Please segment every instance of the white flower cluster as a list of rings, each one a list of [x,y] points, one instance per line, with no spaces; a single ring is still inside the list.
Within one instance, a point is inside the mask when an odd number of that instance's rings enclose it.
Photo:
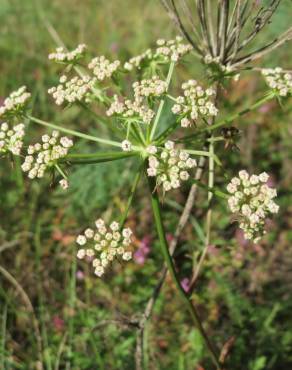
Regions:
[[[12,116],[23,115],[28,101],[31,96],[31,94],[30,93],[26,91],[26,86],[22,86],[17,90],[13,92],[4,100],[4,104],[0,108],[0,118],[8,118]]]
[[[180,187],[182,181],[188,180],[189,176],[188,170],[196,166],[196,162],[194,159],[190,158],[188,153],[183,150],[175,149],[175,144],[171,141],[167,141],[163,149],[159,155],[152,155],[148,157],[149,165],[147,172],[148,176],[155,177],[157,178],[157,184],[158,186],[162,185],[164,191],[168,191]],[[149,148],[153,153],[153,147]]]
[[[244,235],[246,239],[258,242],[263,234],[265,234],[264,228],[265,218],[270,214],[278,213],[279,207],[273,200],[277,194],[276,189],[269,187],[267,183],[269,176],[264,172],[259,175],[250,175],[244,170],[239,172],[239,177],[234,177],[228,185],[227,190],[231,195],[228,200],[230,210],[234,213],[239,214],[240,218],[240,228],[244,231]]]
[[[150,78],[152,79],[145,79],[141,81],[137,82],[136,81],[133,85],[135,100],[138,101],[142,101],[144,97],[148,98],[149,97],[155,97],[160,96],[166,93],[167,89],[167,84],[164,80],[160,80],[158,76],[154,76]]]
[[[118,60],[111,62],[103,56],[99,56],[92,59],[88,66],[89,69],[93,70],[93,74],[97,77],[98,80],[102,81],[106,78],[108,78],[112,76],[115,71],[116,73],[116,71],[120,65],[120,61]]]
[[[292,74],[283,72],[282,67],[278,67],[274,69],[263,69],[262,72],[263,76],[264,76],[268,86],[281,96],[285,97],[292,93]]]
[[[204,60],[205,64],[210,65],[212,64],[217,66],[221,71],[229,73],[233,71],[233,69],[231,65],[225,65],[221,64],[221,62],[220,57],[213,57],[209,54],[207,54],[204,58]]]
[[[61,76],[59,81],[60,83],[58,86],[50,88],[48,92],[54,98],[57,105],[61,105],[65,102],[72,103],[84,100],[86,104],[90,102],[91,91],[97,81],[96,78],[91,78],[88,76],[78,77],[76,76],[68,80],[66,75]]]
[[[10,152],[15,155],[20,155],[20,152],[23,145],[23,138],[25,133],[24,130],[24,124],[21,123],[11,128],[9,127],[8,123],[5,122],[1,124],[0,129],[0,153],[5,153],[9,151]]]
[[[130,117],[139,119],[146,124],[150,124],[151,121],[155,114],[152,110],[145,106],[140,103],[140,101],[134,100],[135,101],[127,100],[123,101],[125,102],[120,102],[117,95],[114,95],[114,101],[106,112],[107,116],[111,116],[115,115],[122,118],[130,118]]]
[[[103,275],[107,266],[116,258],[121,256],[123,260],[127,261],[132,258],[132,252],[128,250],[128,249],[132,242],[132,232],[130,228],[125,228],[121,231],[119,223],[115,221],[110,224],[109,228],[107,227],[102,219],[98,219],[95,223],[97,229],[96,233],[93,229],[89,228],[85,230],[84,234],[78,236],[76,241],[82,248],[78,250],[77,257],[80,259],[87,257],[92,260],[92,264],[95,269],[95,274],[99,277]],[[88,242],[89,246],[85,246]]]
[[[210,97],[214,95],[215,91],[211,88],[205,90],[197,84],[197,81],[193,80],[189,80],[182,85],[184,96],[180,96],[176,99],[176,103],[172,108],[172,112],[181,116],[181,127],[189,127],[191,123],[195,121],[200,117],[204,117],[217,116],[218,110],[210,99]]]
[[[143,65],[143,63],[148,64],[153,60],[160,64],[168,63],[171,61],[176,62],[186,54],[192,50],[192,46],[189,44],[184,44],[182,37],[178,36],[175,39],[166,41],[167,40],[161,39],[157,40],[156,44],[157,44],[155,51],[148,49],[140,55],[136,56],[132,58],[124,64],[124,68],[130,72],[134,67],[140,69]]]
[[[177,62],[179,59],[192,50],[192,46],[189,44],[183,44],[183,38],[179,36],[177,36],[174,40],[170,40],[166,41],[167,40],[161,39],[157,40],[157,44],[158,48],[156,50],[156,55],[165,57],[164,58],[166,62],[170,61]]]
[[[124,64],[124,68],[129,71],[133,70],[133,68],[135,68],[140,69],[143,64],[144,61],[149,61],[153,58],[153,54],[151,50],[152,49],[147,49],[145,52],[137,56],[133,57],[128,61]]]
[[[148,106],[142,103],[145,98],[156,97],[163,95],[167,90],[167,85],[165,81],[160,80],[158,76],[153,76],[152,78],[133,83],[134,97],[133,101],[128,99],[123,102],[119,101],[118,96],[114,94],[114,100],[109,108],[106,113],[109,116],[115,115],[124,118],[128,118],[130,117],[139,119],[146,124],[150,124],[151,121],[155,114],[153,110],[147,107]]]
[[[27,155],[23,164],[22,165],[22,169],[24,172],[28,172],[28,176],[31,180],[36,177],[40,178],[44,176],[44,173],[47,168],[52,166],[57,163],[58,160],[66,156],[70,147],[72,147],[73,144],[72,140],[67,137],[63,137],[59,138],[59,131],[53,131],[51,136],[47,135],[42,135],[42,143],[38,143],[29,146],[27,151]]]
[[[58,47],[54,53],[49,54],[48,58],[51,60],[58,62],[69,63],[74,63],[84,56],[86,49],[87,48],[85,44],[81,44],[77,46],[77,48],[71,51],[67,51],[62,47]]]

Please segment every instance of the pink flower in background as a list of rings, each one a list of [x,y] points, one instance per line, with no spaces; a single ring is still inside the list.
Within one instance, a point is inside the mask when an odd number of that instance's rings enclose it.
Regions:
[[[65,324],[64,320],[63,320],[60,316],[57,315],[53,316],[52,321],[53,326],[55,330],[59,332],[62,331],[63,331]]]
[[[190,288],[190,280],[187,278],[183,278],[180,282],[183,289],[186,293],[188,293]]]
[[[143,265],[145,262],[149,253],[150,253],[150,246],[151,240],[150,236],[146,236],[140,241],[138,249],[135,252],[133,256],[134,261],[138,264]]]
[[[237,241],[240,246],[245,247],[249,244],[249,241],[244,238],[244,233],[242,229],[238,228],[239,229],[236,229],[235,237]]]
[[[267,103],[263,105],[258,109],[259,112],[264,114],[269,112],[272,108],[272,104],[268,103]]]
[[[174,238],[173,234],[169,233],[167,233],[166,236],[167,241],[170,242],[174,239]]]
[[[83,271],[79,270],[76,272],[76,276],[77,280],[81,280],[80,281],[84,280],[84,278],[85,276]]]

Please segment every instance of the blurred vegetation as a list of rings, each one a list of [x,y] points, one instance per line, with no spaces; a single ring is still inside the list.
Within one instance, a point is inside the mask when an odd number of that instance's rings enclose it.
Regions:
[[[124,209],[132,178],[131,171],[136,165],[129,160],[122,171],[119,163],[74,168],[70,175],[72,186],[66,195],[55,187],[50,179],[32,182],[22,178],[20,163],[1,158],[0,168],[0,264],[10,275],[10,279],[0,273],[0,369],[73,369],[134,369],[136,329],[117,325],[114,320],[142,312],[160,275],[162,263],[153,229],[149,201],[141,185],[128,223],[137,231],[136,247],[140,247],[143,236],[150,238],[151,251],[144,264],[130,263],[126,269],[117,266],[102,280],[95,277],[89,267],[76,261],[74,236],[99,215],[111,216]],[[215,201],[212,247],[202,275],[195,290],[195,297],[208,332],[219,346],[234,337],[228,361],[231,370],[287,370],[292,368],[291,296],[292,264],[291,148],[291,101],[284,108],[274,101],[235,122],[241,133],[236,149],[217,148],[225,170],[216,172],[216,181],[219,187],[225,186],[227,178],[243,167],[255,172],[266,171],[272,175],[274,184],[279,190],[280,215],[269,224],[269,234],[260,245],[253,246],[245,243],[240,232],[231,224],[224,202]],[[68,47],[85,42],[92,52],[125,60],[149,47],[157,38],[175,36],[176,31],[157,0],[34,0],[0,0],[0,99],[21,85],[26,84],[34,97],[34,116],[89,131],[98,130],[97,122],[79,109],[62,110],[53,104],[46,92],[57,81],[57,68],[46,59],[55,46],[53,35],[55,29]],[[212,368],[198,332],[190,324],[188,313],[182,309],[171,281],[167,281],[155,308],[153,317],[147,328],[146,369],[200,370]],[[200,191],[197,202],[201,205],[193,213],[193,220],[186,228],[175,257],[182,279],[191,275],[193,255],[203,248],[200,237],[203,226],[202,216],[206,210],[204,191]],[[263,94],[264,85],[258,75],[246,72],[242,74],[240,82],[232,84],[223,94],[220,110],[227,113],[239,110]],[[180,207],[187,194],[186,190],[182,193],[176,193],[164,204],[166,225],[170,238],[177,222]],[[291,23],[291,1],[283,2],[264,38],[274,37]],[[289,66],[292,54],[288,44],[260,62],[262,66]],[[192,77],[207,81],[197,60],[189,58],[187,63],[179,68],[179,79]],[[31,126],[27,140],[34,141],[44,130]],[[43,353],[39,351],[35,322],[39,328]],[[87,143],[79,142],[80,150],[91,150]]]

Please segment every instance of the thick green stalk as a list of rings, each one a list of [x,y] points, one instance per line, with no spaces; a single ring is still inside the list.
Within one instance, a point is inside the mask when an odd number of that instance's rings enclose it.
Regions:
[[[188,296],[184,290],[181,286],[180,282],[175,269],[174,264],[169,252],[168,244],[166,239],[165,232],[163,224],[159,199],[154,179],[148,177],[151,199],[152,208],[156,227],[160,243],[160,245],[164,258],[166,264],[169,272],[176,287],[180,296],[186,307],[189,311],[194,322],[197,328],[201,334],[204,340],[210,354],[215,365],[218,370],[220,369],[220,364],[216,352],[207,335],[201,323],[201,321],[195,307],[193,305]]]
[[[60,161],[61,163],[68,162],[71,164],[89,164],[100,163],[118,160],[136,156],[140,153],[136,152],[132,151],[134,152],[101,152],[85,154],[68,154],[65,158]]]
[[[162,99],[159,105],[155,118],[150,134],[150,142],[151,142],[155,134],[156,129],[159,122],[162,111],[165,104],[166,98],[165,96],[164,99]],[[172,76],[174,70],[175,62],[171,62],[166,80],[167,88],[168,89]]]

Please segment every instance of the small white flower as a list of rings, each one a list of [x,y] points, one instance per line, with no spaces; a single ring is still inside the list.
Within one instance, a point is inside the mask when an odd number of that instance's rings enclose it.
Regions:
[[[130,141],[126,140],[125,140],[121,143],[122,147],[122,150],[125,151],[131,151],[132,149],[132,145]]]
[[[82,246],[83,245],[85,245],[87,240],[85,236],[81,235],[78,235],[77,240],[76,238],[76,243]]]
[[[119,227],[119,223],[115,221],[111,223],[110,226],[111,230],[114,231],[118,231],[120,226]]]
[[[84,258],[86,254],[84,249],[79,249],[77,253],[77,258],[82,259]]]
[[[132,252],[125,252],[122,256],[123,260],[128,261],[132,258]]]
[[[258,177],[261,182],[266,183],[268,181],[269,177],[267,173],[263,172],[264,173],[261,173]]]
[[[67,179],[61,179],[59,182],[59,183],[62,188],[62,189],[67,190],[69,187],[69,183]]]
[[[157,147],[153,145],[151,145],[146,148],[147,153],[151,154],[153,155],[157,153]]]
[[[87,228],[84,233],[85,237],[88,239],[92,239],[94,236],[94,232],[91,228]]]

